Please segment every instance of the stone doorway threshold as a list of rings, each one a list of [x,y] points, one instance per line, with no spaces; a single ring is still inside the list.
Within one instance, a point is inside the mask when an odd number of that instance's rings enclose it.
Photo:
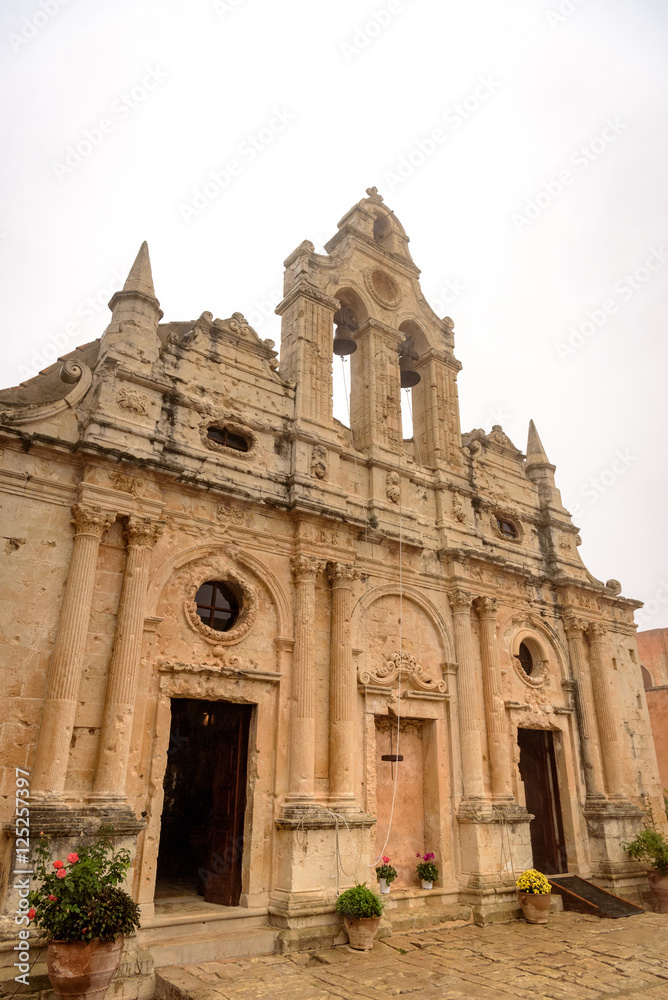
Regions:
[[[185,895],[155,900],[155,914],[143,920],[138,935],[139,946],[149,950],[153,958],[155,968],[269,954],[275,951],[278,928],[268,927],[268,912],[266,908],[227,907],[206,902],[200,897]]]

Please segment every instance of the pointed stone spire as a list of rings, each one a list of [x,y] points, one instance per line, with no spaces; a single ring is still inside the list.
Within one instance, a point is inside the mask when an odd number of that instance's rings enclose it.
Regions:
[[[140,296],[147,300],[159,310],[159,319],[164,314],[159,309],[159,302],[156,296],[153,281],[148,245],[145,240],[141,246],[123,287],[122,291],[116,292],[110,301],[109,306],[113,311],[118,300],[129,296]]]
[[[550,466],[554,469],[549,461],[533,420],[530,420],[526,456],[526,464],[527,470],[532,467],[541,466]]]
[[[136,258],[123,287],[123,292],[138,292],[156,298],[153,282],[148,246],[145,240],[141,246]]]
[[[145,241],[141,246],[122,289],[114,293],[109,303],[112,315],[109,325],[102,336],[97,366],[104,364],[108,358],[122,360],[124,365],[143,371],[159,357],[160,349],[158,326],[163,314],[154,289],[148,246]]]

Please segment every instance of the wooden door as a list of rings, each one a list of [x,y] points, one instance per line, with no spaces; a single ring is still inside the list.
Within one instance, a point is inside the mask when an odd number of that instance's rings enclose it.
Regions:
[[[518,729],[518,742],[520,749],[519,770],[524,783],[527,809],[534,817],[530,824],[530,833],[534,867],[546,874],[556,874],[567,871],[567,864],[554,747],[554,737],[552,731],[540,730]]]
[[[215,759],[211,761],[213,780],[213,798],[209,830],[209,844],[207,870],[204,886],[204,897],[209,902],[230,906],[238,906],[241,890],[241,884],[246,796],[248,746],[251,706],[220,702],[215,704],[212,722],[217,735]]]

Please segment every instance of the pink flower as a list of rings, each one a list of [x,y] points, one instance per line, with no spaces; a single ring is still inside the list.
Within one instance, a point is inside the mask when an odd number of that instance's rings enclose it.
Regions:
[[[79,859],[79,857],[77,853],[70,853],[67,857],[67,861],[72,864],[77,862]]]
[[[66,870],[63,868],[57,872],[57,877],[60,878],[64,878],[68,875],[67,874]]]
[[[57,901],[57,897],[55,895],[51,894],[48,897],[49,901],[53,901],[51,902]]]
[[[36,912],[34,908],[30,908],[27,915],[30,920],[34,919]]]
[[[62,861],[58,860],[57,860],[53,862],[53,867],[58,870],[58,869],[62,869],[64,866]]]
[[[427,853],[423,856],[425,861],[430,861],[434,859],[436,854],[432,853]]]
[[[421,858],[421,856],[420,852],[417,852],[416,856],[417,858]]]
[[[386,856],[384,856],[383,855],[382,860],[384,864],[388,864],[390,862],[390,858]]]

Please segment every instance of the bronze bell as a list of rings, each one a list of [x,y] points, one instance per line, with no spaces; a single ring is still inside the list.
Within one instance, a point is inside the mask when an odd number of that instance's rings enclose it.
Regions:
[[[414,361],[418,359],[418,355],[415,350],[412,337],[407,337],[403,343],[398,346],[400,374],[400,384],[401,388],[411,388],[418,384],[421,380],[421,376],[414,368]]]
[[[334,321],[336,325],[333,344],[333,354],[340,356],[349,356],[357,350],[357,344],[351,335],[354,331],[358,329],[358,323],[354,312],[350,307],[342,306],[334,316]]]

